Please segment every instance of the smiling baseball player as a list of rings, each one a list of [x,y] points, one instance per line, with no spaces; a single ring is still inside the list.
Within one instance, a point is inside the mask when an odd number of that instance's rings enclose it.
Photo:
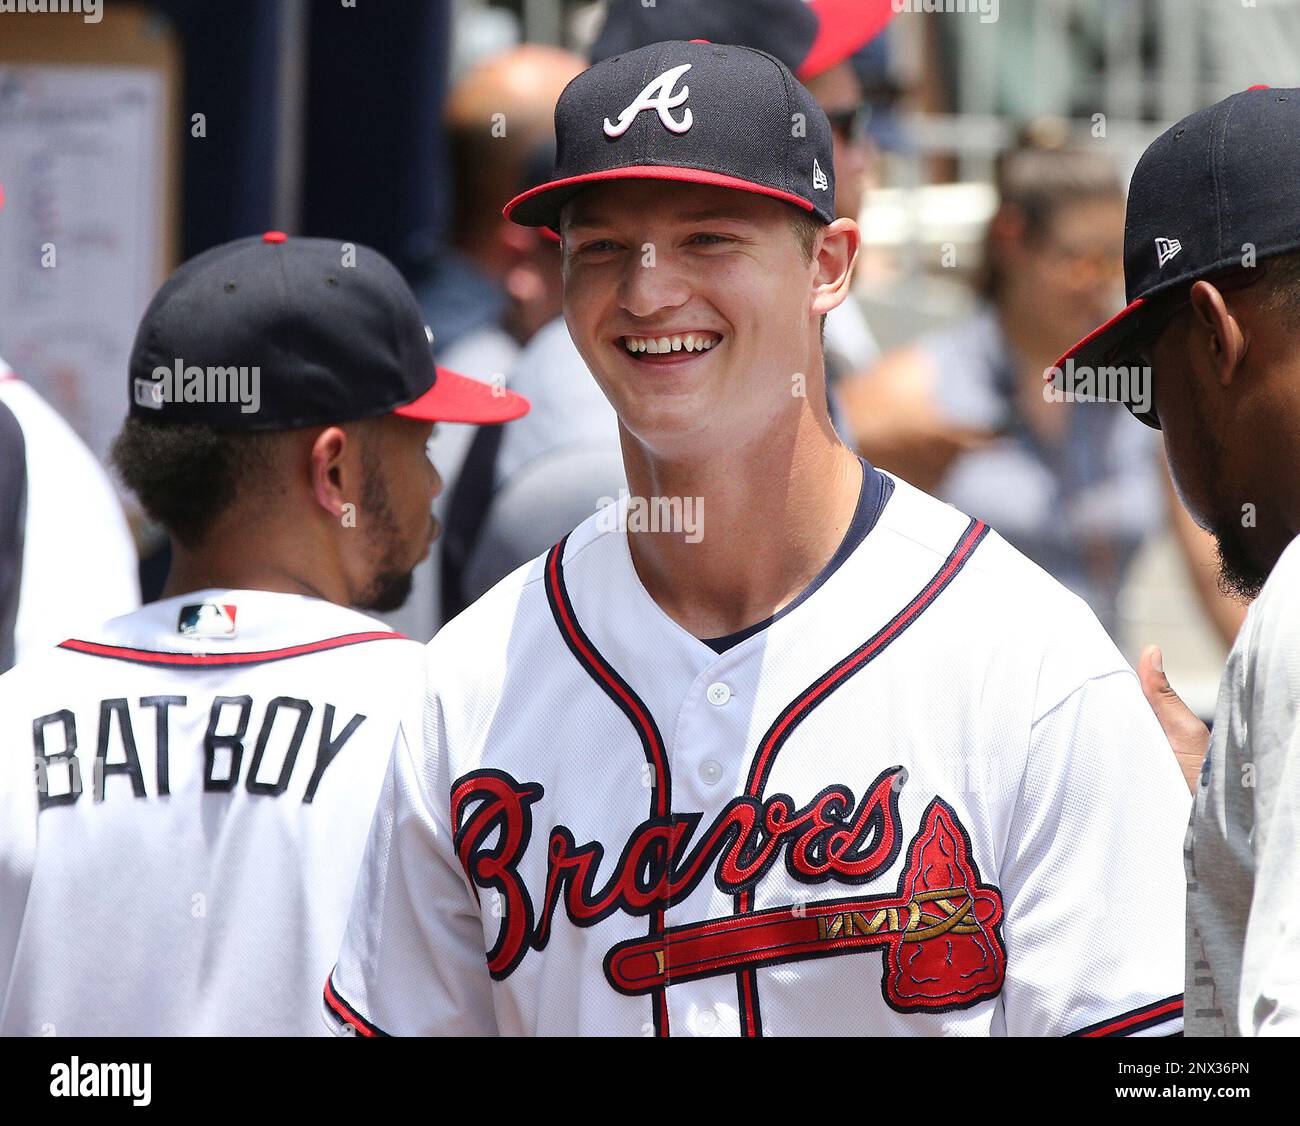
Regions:
[[[860,239],[852,219],[835,219],[832,141],[826,117],[785,66],[761,51],[672,41],[602,61],[570,84],[557,109],[558,165],[554,181],[513,201],[510,216],[563,234],[568,329],[618,416],[631,497],[591,517],[545,556],[520,569],[444,629],[428,648],[425,700],[403,718],[338,964],[325,985],[326,1020],[366,1034],[955,1035],[1166,1034],[1181,1028],[1183,894],[1178,859],[1189,798],[1134,676],[1085,606],[986,527],[864,463],[838,441],[827,415],[819,321],[847,297]]]
[[[113,452],[120,473],[173,538],[173,566],[162,601],[76,636],[0,678],[0,1035],[319,1034],[318,985],[334,959],[404,696],[418,690],[420,647],[351,606],[382,611],[399,604],[434,533],[429,507],[439,482],[425,451],[434,420],[500,422],[523,413],[527,402],[435,367],[419,306],[395,268],[373,250],[273,233],[213,249],[181,267],[156,295],[140,327],[131,361],[131,413]]]

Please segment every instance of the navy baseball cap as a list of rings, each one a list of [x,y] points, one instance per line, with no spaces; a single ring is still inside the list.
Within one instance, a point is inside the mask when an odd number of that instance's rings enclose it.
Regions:
[[[1167,130],[1148,147],[1136,167],[1129,187],[1125,233],[1124,262],[1127,305],[1122,311],[1073,346],[1054,365],[1139,367],[1138,350],[1157,335],[1196,280],[1246,265],[1247,261],[1300,249],[1300,90],[1256,86],[1194,113]],[[1157,416],[1128,407],[1142,422],[1159,430]]]
[[[776,198],[805,210],[827,224],[835,222],[834,140],[826,114],[785,64],[770,54],[746,47],[699,42],[672,41],[658,43],[598,62],[573,80],[561,95],[555,112],[557,155],[554,179],[518,196],[506,206],[505,216],[522,225],[558,229],[562,207],[591,184],[613,180],[663,180],[726,187]]]
[[[209,249],[182,265],[162,286],[143,315],[129,362],[130,417],[146,421],[202,423],[219,430],[278,430],[358,420],[390,414],[417,420],[487,424],[509,421],[527,413],[530,403],[520,395],[435,366],[431,347],[433,335],[408,285],[387,258],[363,245],[270,232]]]
[[[639,0],[610,0],[606,19],[590,53],[593,63],[660,41],[704,39],[719,43],[740,44],[767,52],[783,61],[801,81],[807,81],[849,59],[882,30],[895,14],[892,0],[657,0],[652,7]]]

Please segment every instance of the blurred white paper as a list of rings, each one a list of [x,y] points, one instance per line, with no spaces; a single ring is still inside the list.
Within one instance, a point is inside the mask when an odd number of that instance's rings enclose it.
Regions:
[[[0,181],[5,195],[0,217],[0,352],[18,375],[51,401],[103,461],[127,406],[127,363],[137,323],[161,279],[165,238],[165,170],[162,156],[164,79],[158,71],[134,67],[68,67],[42,66],[0,66]]]

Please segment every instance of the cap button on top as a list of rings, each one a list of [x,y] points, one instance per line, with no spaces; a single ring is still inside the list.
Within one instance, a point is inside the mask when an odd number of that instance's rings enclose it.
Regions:
[[[288,237],[286,233],[279,231],[267,231],[262,237],[263,242],[269,244],[278,244],[286,242]]]

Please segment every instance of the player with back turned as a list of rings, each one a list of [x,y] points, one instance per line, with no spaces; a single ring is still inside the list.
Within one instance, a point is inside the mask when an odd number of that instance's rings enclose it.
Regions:
[[[371,249],[271,233],[213,249],[182,266],[155,296],[140,326],[130,364],[131,411],[113,452],[120,474],[173,539],[173,566],[161,601],[74,637],[0,677],[0,1034],[61,1035],[292,1034],[319,1032],[317,992],[336,952],[403,698],[418,686],[420,648],[361,611],[395,609],[436,533],[429,509],[440,482],[425,452],[434,420],[500,422],[523,413],[527,402],[435,367],[420,307],[395,269]]]
[[[811,96],[775,57],[741,47],[675,40],[612,57],[576,78],[558,104],[556,178],[510,205],[513,219],[563,235],[566,321],[580,353],[617,412],[631,498],[592,517],[445,627],[427,650],[425,696],[404,714],[338,965],[325,984],[326,1020],[364,1033],[1160,1035],[1181,1029],[1183,895],[1177,854],[1188,797],[1135,677],[1086,606],[983,525],[862,461],[839,441],[827,415],[820,319],[847,298],[860,240],[855,221],[837,218],[831,126]]]
[[[1128,403],[1136,418],[1161,431],[1173,481],[1189,513],[1217,541],[1220,585],[1251,604],[1222,675],[1211,737],[1171,689],[1154,647],[1142,654],[1141,673],[1153,706],[1196,794],[1184,855],[1187,885],[1187,1031],[1189,1035],[1270,1036],[1300,1034],[1300,665],[1300,491],[1294,466],[1300,442],[1300,244],[1300,89],[1256,86],[1190,114],[1153,141],[1136,166],[1130,187],[1125,238],[1126,309],[1073,346],[1051,373],[1065,385],[1068,370],[1137,372],[1145,401]]]

